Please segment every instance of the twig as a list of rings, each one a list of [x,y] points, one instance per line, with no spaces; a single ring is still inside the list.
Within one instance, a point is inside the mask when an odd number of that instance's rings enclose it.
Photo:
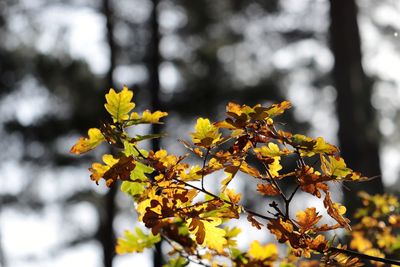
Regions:
[[[187,186],[197,190],[203,193],[213,197],[222,201],[230,205],[235,206],[239,206],[235,204],[228,200],[223,199],[212,193],[208,191],[202,189],[198,187],[181,180],[180,180],[177,178],[173,178],[173,180],[179,183],[181,183]],[[272,220],[275,218],[269,217],[267,216],[254,211],[245,207],[241,206],[244,211],[248,213],[263,219],[268,220]]]
[[[328,249],[333,252],[337,252],[345,254],[350,256],[354,256],[359,258],[381,262],[394,265],[396,266],[400,266],[400,261],[389,259],[381,258],[364,254],[358,252],[345,249],[335,248],[336,247],[332,247]]]
[[[204,191],[205,190],[204,187],[204,170],[208,155],[209,155],[210,149],[211,148],[208,148],[204,157],[202,169],[201,183],[201,187]]]

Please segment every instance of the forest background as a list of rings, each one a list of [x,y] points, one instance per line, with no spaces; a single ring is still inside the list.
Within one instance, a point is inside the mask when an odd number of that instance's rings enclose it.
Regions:
[[[142,133],[166,131],[170,134],[161,144],[156,140],[147,144],[149,148],[161,147],[184,153],[184,149],[174,141],[192,130],[195,117],[204,116],[218,119],[228,101],[251,105],[257,103],[272,103],[287,99],[293,103],[294,109],[285,119],[293,132],[302,132],[314,137],[321,136],[340,147],[343,156],[350,167],[368,176],[377,178],[354,188],[348,185],[342,190],[338,188],[336,198],[343,197],[351,215],[358,202],[353,197],[356,191],[363,189],[371,193],[400,191],[400,138],[399,134],[400,80],[398,73],[400,66],[400,2],[392,0],[375,1],[333,0],[210,1],[156,0],[103,0],[99,1],[77,0],[0,0],[0,135],[0,266],[67,266],[78,263],[83,266],[129,266],[134,262],[139,266],[157,266],[157,253],[150,250],[143,255],[114,256],[113,237],[134,226],[130,200],[116,191],[94,186],[89,177],[88,166],[101,152],[78,158],[68,154],[69,149],[79,136],[105,118],[104,95],[111,86],[118,89],[125,85],[135,90],[135,101],[140,108],[162,109],[170,113],[166,129],[142,127]],[[234,186],[244,193],[250,186],[238,181]],[[245,203],[256,206],[257,200],[248,198]],[[246,237],[239,241],[246,247]],[[260,235],[252,230],[247,235]],[[260,241],[270,240],[267,234]]]

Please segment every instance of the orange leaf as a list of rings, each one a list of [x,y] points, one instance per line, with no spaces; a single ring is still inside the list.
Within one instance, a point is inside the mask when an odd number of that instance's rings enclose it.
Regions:
[[[81,154],[89,151],[93,149],[102,143],[105,139],[103,135],[99,129],[95,128],[92,128],[88,130],[88,138],[81,137],[77,142],[70,150],[71,153],[77,154]]]
[[[350,221],[342,216],[344,214],[345,210],[344,206],[341,206],[341,205],[337,203],[333,203],[330,197],[330,192],[328,191],[327,190],[325,198],[323,202],[325,207],[326,208],[329,215],[333,218],[343,227],[350,231],[351,231],[351,228],[349,224]]]
[[[279,190],[275,187],[270,184],[257,184],[257,192],[258,190],[261,194],[269,196],[276,196],[280,194]]]
[[[318,223],[322,216],[317,214],[315,206],[311,208],[308,208],[304,211],[298,211],[296,214],[297,221],[295,221],[299,224],[300,228],[300,232],[303,233],[310,229],[317,223]]]

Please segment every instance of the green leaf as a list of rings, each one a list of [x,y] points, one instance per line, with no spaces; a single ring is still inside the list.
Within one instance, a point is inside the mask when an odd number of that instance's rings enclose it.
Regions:
[[[178,256],[177,258],[173,258],[169,259],[168,263],[162,266],[165,267],[183,267],[188,265],[189,263],[190,262],[183,257]]]
[[[131,101],[133,97],[133,92],[129,91],[127,87],[124,87],[122,91],[118,93],[116,93],[114,89],[110,89],[108,95],[107,93],[105,97],[107,102],[105,105],[106,110],[110,113],[112,117],[114,122],[122,122],[129,119],[129,115],[128,114],[135,106],[135,104]]]
[[[143,252],[144,249],[152,247],[153,245],[161,240],[160,235],[155,235],[155,236],[150,232],[149,234],[145,234],[140,228],[136,227],[135,229],[135,233],[133,233],[129,231],[125,231],[124,235],[126,236],[123,238],[118,238],[117,242],[116,251],[119,254],[123,254],[137,252]]]
[[[134,182],[127,181],[123,181],[121,187],[121,191],[129,195],[133,196],[140,195],[144,192],[146,185],[146,183]]]

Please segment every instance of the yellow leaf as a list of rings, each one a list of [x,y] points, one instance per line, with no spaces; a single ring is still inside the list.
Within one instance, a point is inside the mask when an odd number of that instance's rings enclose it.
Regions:
[[[124,87],[122,91],[118,93],[116,93],[114,89],[110,89],[108,94],[105,95],[107,103],[105,105],[106,110],[110,113],[113,118],[114,123],[115,122],[122,122],[129,119],[129,115],[128,114],[135,106],[135,104],[131,101],[133,97],[133,92],[129,91],[127,87]]]
[[[209,147],[214,144],[218,142],[220,139],[221,134],[218,132],[218,128],[214,125],[210,123],[209,119],[199,118],[195,126],[195,132],[191,134],[194,144],[199,145],[206,147]]]
[[[80,154],[84,153],[93,149],[102,143],[105,139],[103,135],[99,129],[95,128],[92,128],[88,130],[88,138],[80,137],[76,144],[71,148],[70,152],[76,154]]]
[[[105,165],[98,163],[93,163],[91,168],[88,169],[93,173],[90,176],[92,180],[96,182],[97,185],[99,181],[110,168],[117,163],[118,163],[118,159],[115,159],[112,155],[108,154],[104,154],[102,158],[103,162],[107,164]]]
[[[279,170],[283,169],[280,163],[280,158],[278,155],[277,157],[273,157],[273,161],[274,160],[272,163],[268,164],[269,172],[272,176],[272,177],[276,177],[279,176]]]
[[[224,235],[226,234],[225,230],[218,227],[216,227],[222,223],[222,218],[212,217],[208,217],[206,220],[200,219],[191,218],[187,220],[188,228],[190,233],[196,235],[196,240],[200,245],[204,245],[211,249],[213,249],[220,253],[222,253],[224,249],[228,242]]]
[[[338,157],[328,156],[328,160],[325,156],[321,156],[321,166],[322,170],[324,173],[337,179],[348,179],[357,180],[361,178],[361,174],[354,172],[349,168],[347,168],[346,164],[343,159],[344,158]]]
[[[373,247],[373,244],[365,237],[363,232],[357,231],[355,231],[351,233],[352,238],[351,236],[350,248],[353,249],[354,249],[360,252],[363,252]]]
[[[295,221],[299,224],[301,232],[303,233],[308,230],[312,228],[315,224],[319,222],[319,221],[322,217],[320,214],[319,216],[317,211],[316,213],[316,208],[314,207],[310,207],[312,208],[308,208],[304,211],[298,211],[296,214],[297,221]]]
[[[202,168],[200,166],[196,165],[196,166],[191,167],[188,173],[186,173],[183,169],[182,172],[180,174],[180,179],[184,181],[191,181],[198,180],[202,177],[201,172]]]
[[[234,189],[226,189],[225,192],[226,195],[232,203],[237,204],[238,204],[241,198],[241,194],[239,192],[237,195]]]
[[[291,104],[289,101],[284,101],[278,104],[274,104],[269,107],[266,112],[267,113],[269,117],[273,117],[281,114],[284,113],[285,110],[291,108],[292,105]]]
[[[274,244],[268,244],[264,246],[261,246],[258,240],[256,240],[252,242],[248,251],[248,253],[250,257],[256,260],[260,260],[262,261],[267,259],[270,258],[272,259],[277,258],[278,254],[278,249],[276,245]]]
[[[269,144],[268,142],[268,146],[263,146],[260,148],[256,148],[253,150],[257,153],[260,153],[262,156],[267,157],[273,157],[286,155],[290,153],[291,152],[286,149],[280,150],[280,148],[274,143],[270,142]]]
[[[148,110],[145,110],[142,115],[142,122],[153,123],[159,123],[160,118],[167,116],[169,114],[166,112],[156,111],[152,113]]]

